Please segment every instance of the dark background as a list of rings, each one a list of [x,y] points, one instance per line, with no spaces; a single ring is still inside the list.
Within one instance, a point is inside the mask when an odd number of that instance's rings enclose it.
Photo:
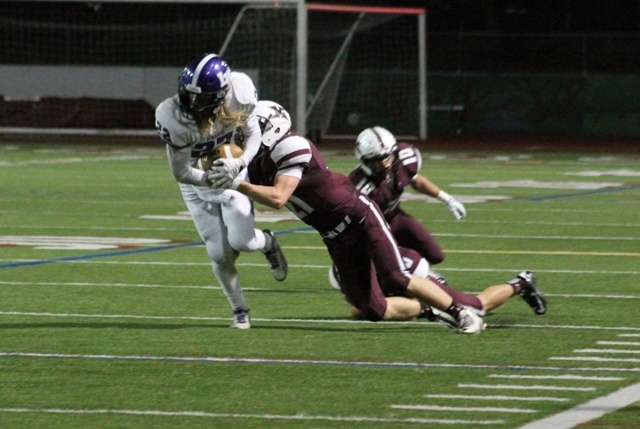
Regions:
[[[640,137],[640,10],[640,0],[407,0],[385,1],[359,0],[322,0],[321,3],[395,7],[418,7],[427,9],[427,47],[429,105],[464,106],[461,112],[435,111],[429,113],[429,134],[489,133],[566,136],[609,136]],[[119,4],[92,2],[57,3],[53,2],[3,1],[0,10],[0,63],[35,65],[59,64],[100,65],[182,66],[197,51],[221,44],[222,40],[212,40],[211,33],[197,30],[213,17],[232,21],[241,6],[211,4],[131,3]],[[356,92],[388,99],[393,96],[379,94],[384,85],[374,85],[362,76],[370,67],[369,60],[382,35],[403,32],[402,19],[362,33],[354,44],[345,78],[357,82],[358,87],[336,105],[347,110],[337,112],[331,123],[333,134],[353,134],[361,126],[344,123],[352,104],[362,107],[370,102],[353,97]],[[394,129],[398,133],[414,133],[415,123],[402,124],[403,114],[391,121],[389,108],[368,119]],[[392,71],[415,70],[414,57],[385,62]],[[328,19],[313,30],[320,39],[336,30],[337,21]],[[106,115],[92,115],[88,126],[102,126]],[[94,24],[106,32],[98,34],[83,32]],[[8,109],[4,107],[2,124],[12,125]],[[152,106],[139,115],[145,128]],[[185,34],[172,29],[177,22],[193,33]],[[31,122],[33,106],[26,104],[24,117]],[[157,35],[148,23],[165,24]],[[130,27],[143,37],[141,42],[131,38]],[[53,44],[57,49],[41,49],[46,43]],[[93,110],[82,107],[79,112]],[[261,88],[268,97],[268,88]]]
[[[472,32],[476,31],[503,32],[600,32],[606,33],[629,32],[638,32],[640,25],[639,2],[635,0],[422,0],[376,1],[354,0],[343,1],[331,0],[324,0],[320,3],[390,6],[422,7],[428,9],[428,32]]]

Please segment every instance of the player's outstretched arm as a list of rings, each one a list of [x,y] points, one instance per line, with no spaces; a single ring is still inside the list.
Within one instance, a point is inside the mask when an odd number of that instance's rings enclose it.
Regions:
[[[445,203],[448,209],[458,221],[465,218],[466,214],[466,210],[463,204],[458,201],[453,197],[432,182],[424,176],[418,174],[414,180],[411,183],[412,188],[418,192],[438,199]]]
[[[246,195],[255,201],[278,210],[283,207],[289,199],[297,187],[300,179],[293,176],[281,175],[276,178],[274,186],[267,186],[257,185],[244,181],[238,183],[236,190]]]

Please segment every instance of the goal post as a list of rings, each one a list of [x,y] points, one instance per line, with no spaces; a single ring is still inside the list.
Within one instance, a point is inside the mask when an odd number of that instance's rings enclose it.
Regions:
[[[95,3],[82,0],[39,0],[36,8],[31,0],[14,2],[19,6],[5,12],[0,30],[6,43],[0,45],[0,133],[9,130],[71,134],[153,134],[153,123],[146,124],[159,101],[177,92],[177,77],[186,63],[201,52],[216,52],[225,57],[233,70],[247,72],[255,81],[260,99],[271,99],[285,105],[292,115],[296,130],[302,134],[317,133],[323,136],[354,136],[363,128],[375,125],[385,126],[397,135],[427,137],[426,10],[415,8],[335,5],[291,0],[104,0]]]
[[[427,97],[426,10],[422,8],[390,7],[309,3],[306,8],[310,23],[308,32],[309,70],[308,81],[311,88],[305,114],[307,127],[313,127],[323,135],[332,132],[350,135],[357,134],[361,129],[375,125],[385,126],[397,134],[416,136],[424,140],[427,136]],[[313,65],[317,57],[323,54],[330,42],[319,43],[317,34],[318,22],[333,22],[332,30],[335,47],[332,55],[320,67]],[[317,74],[323,76],[314,76],[314,70],[321,70]]]

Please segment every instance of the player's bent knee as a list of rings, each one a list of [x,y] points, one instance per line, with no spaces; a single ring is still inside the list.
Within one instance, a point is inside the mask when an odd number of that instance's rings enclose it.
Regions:
[[[232,252],[227,252],[221,247],[212,242],[207,241],[205,247],[210,260],[214,263],[221,265],[234,261],[235,259],[233,256]]]
[[[406,294],[407,288],[409,283],[409,279],[400,273],[391,273],[391,274],[378,279],[382,288],[386,293],[399,295]]]
[[[366,307],[368,308],[360,308],[359,310],[360,314],[360,318],[369,321],[373,322],[377,322],[383,320],[384,316],[384,313],[381,314],[378,310],[371,308]]]

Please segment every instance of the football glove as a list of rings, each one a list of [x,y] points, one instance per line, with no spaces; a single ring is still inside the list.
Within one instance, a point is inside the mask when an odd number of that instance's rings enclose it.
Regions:
[[[454,198],[446,192],[441,190],[437,196],[437,198],[444,202],[446,204],[447,208],[453,215],[457,220],[461,220],[465,218],[466,214],[466,210],[463,204],[459,202]]]
[[[232,178],[226,173],[223,171],[213,169],[207,172],[207,179],[210,184],[210,188],[223,189],[231,189],[236,190],[239,184],[242,180],[238,177]]]
[[[232,180],[236,178],[240,172],[244,167],[244,161],[240,158],[222,158],[214,161],[211,168],[211,171],[216,171],[229,176]]]

